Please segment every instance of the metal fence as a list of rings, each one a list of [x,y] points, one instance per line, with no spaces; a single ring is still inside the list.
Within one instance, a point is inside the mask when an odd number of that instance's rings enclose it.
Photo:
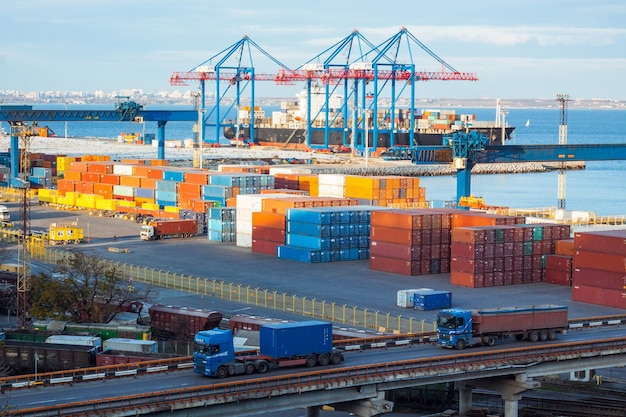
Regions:
[[[430,333],[435,331],[435,323],[409,316],[397,315],[377,310],[346,305],[319,299],[245,285],[212,278],[181,274],[143,266],[101,259],[109,264],[108,269],[116,268],[128,279],[133,282],[151,285],[240,303],[305,316],[309,318],[330,321],[340,325],[386,333],[409,334]],[[67,261],[69,251],[48,248],[42,244],[34,243],[30,250],[32,258],[51,264]]]

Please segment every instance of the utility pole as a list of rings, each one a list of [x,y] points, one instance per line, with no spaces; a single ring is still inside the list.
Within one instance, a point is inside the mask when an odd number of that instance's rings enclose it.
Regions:
[[[560,116],[559,133],[558,144],[563,145],[567,144],[567,108],[569,99],[569,95],[565,94],[557,94],[557,100],[560,104]],[[557,199],[558,209],[564,210],[566,207],[566,163],[561,161],[558,173],[558,192]]]

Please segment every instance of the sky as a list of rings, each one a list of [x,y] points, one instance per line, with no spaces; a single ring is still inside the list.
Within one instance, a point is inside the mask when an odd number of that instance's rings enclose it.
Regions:
[[[257,0],[220,1],[214,0],[40,0],[17,1],[0,0],[0,90],[43,91],[112,91],[140,89],[146,92],[171,91],[197,91],[200,83],[193,81],[187,86],[171,86],[169,80],[172,72],[187,72],[204,63],[216,64],[237,44],[246,39],[242,53],[234,53],[225,58],[224,66],[236,67],[238,58],[245,66],[253,66],[257,74],[276,74],[282,67],[297,68],[308,62],[344,62],[365,54],[372,49],[363,41],[348,53],[346,48],[337,50],[338,43],[358,30],[359,38],[376,47],[398,36],[403,27],[414,39],[404,36],[390,49],[397,52],[397,62],[414,64],[416,70],[437,71],[442,69],[441,59],[459,72],[475,73],[479,81],[420,81],[416,87],[417,98],[554,98],[558,94],[568,94],[573,98],[626,100],[626,2],[622,0],[523,0],[424,1],[322,0],[313,1]],[[256,97],[290,97],[305,84],[286,86],[264,81],[256,83]],[[206,87],[215,90],[215,82]]]

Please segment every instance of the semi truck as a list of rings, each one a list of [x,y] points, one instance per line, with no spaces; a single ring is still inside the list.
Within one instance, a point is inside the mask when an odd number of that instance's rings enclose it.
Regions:
[[[338,364],[344,360],[343,352],[332,345],[332,324],[321,321],[312,320],[302,322],[274,323],[261,326],[259,332],[260,336],[258,353],[249,354],[235,354],[232,330],[217,329],[201,331],[196,334],[194,341],[198,348],[193,355],[194,371],[202,375],[220,378],[224,378],[230,375],[261,373],[265,373],[274,368],[293,366],[300,366],[313,367],[317,365],[324,366],[331,364]]]
[[[196,219],[169,219],[167,220],[152,220],[147,224],[142,226],[140,232],[140,238],[143,240],[151,240],[182,237],[191,237],[198,234],[198,224]]]
[[[437,319],[437,342],[439,346],[460,349],[481,344],[491,346],[506,338],[513,337],[517,340],[528,340],[532,342],[556,339],[557,333],[564,333],[568,327],[567,306],[547,304],[543,305],[520,307],[490,308],[477,310],[453,309],[445,309],[438,312]]]

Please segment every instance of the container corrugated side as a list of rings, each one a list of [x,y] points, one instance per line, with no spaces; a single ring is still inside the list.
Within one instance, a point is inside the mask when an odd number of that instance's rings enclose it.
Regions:
[[[294,356],[305,356],[312,353],[320,354],[323,353],[328,353],[332,351],[332,324],[319,321],[306,321],[304,322],[273,324],[262,326],[260,330],[260,350],[261,354],[268,355],[274,358],[288,358]]]

